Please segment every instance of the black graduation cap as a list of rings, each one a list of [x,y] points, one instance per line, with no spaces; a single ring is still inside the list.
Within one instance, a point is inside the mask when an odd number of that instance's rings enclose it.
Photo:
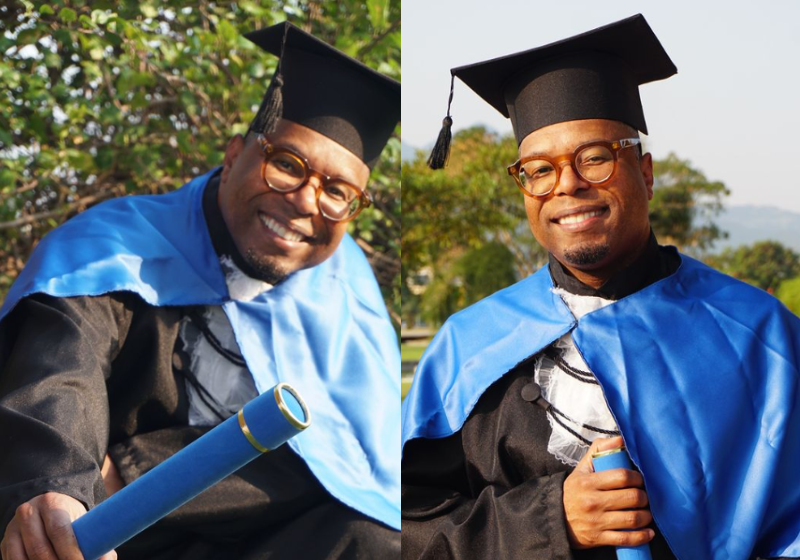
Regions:
[[[280,57],[279,65],[261,105],[250,127],[253,132],[266,133],[273,131],[280,117],[308,127],[339,143],[366,163],[370,168],[374,166],[400,118],[400,83],[370,68],[288,22],[247,33],[245,37],[264,50]]]
[[[621,121],[647,134],[638,85],[672,76],[678,71],[643,16],[638,15],[562,40],[540,47],[478,63],[451,69],[451,80],[457,76],[487,102],[511,121],[518,144],[534,130],[560,122],[597,118]],[[435,169],[446,164],[451,122],[449,103],[448,115],[428,164]]]

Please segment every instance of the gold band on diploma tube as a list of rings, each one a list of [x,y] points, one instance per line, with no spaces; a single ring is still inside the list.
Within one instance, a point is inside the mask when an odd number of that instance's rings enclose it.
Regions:
[[[251,444],[255,449],[262,453],[265,453],[269,451],[269,449],[261,445],[256,439],[251,432],[246,423],[244,418],[243,409],[238,412],[238,422],[241,430],[246,438]]]
[[[287,383],[282,382],[274,387],[274,395],[279,409],[290,424],[301,431],[309,427],[310,423],[310,414],[304,402],[297,392]],[[291,393],[299,403],[303,411],[305,417],[305,421],[296,418],[284,401],[280,391],[284,389]]]
[[[597,452],[592,454],[592,459],[597,458],[625,451],[625,445],[620,447],[614,448],[609,450]]]

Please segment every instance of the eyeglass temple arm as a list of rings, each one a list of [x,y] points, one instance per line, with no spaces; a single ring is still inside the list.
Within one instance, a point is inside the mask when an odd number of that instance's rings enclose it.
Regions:
[[[628,138],[626,139],[622,139],[618,141],[619,147],[620,149],[638,145],[642,142],[639,138]]]

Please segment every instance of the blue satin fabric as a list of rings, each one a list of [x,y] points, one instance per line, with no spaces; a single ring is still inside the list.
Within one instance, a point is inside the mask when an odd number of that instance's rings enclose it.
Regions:
[[[679,559],[746,560],[754,555],[800,557],[800,399],[798,387],[800,356],[800,320],[769,295],[684,256],[677,273],[607,307],[584,316],[578,325],[561,299],[552,293],[552,281],[547,268],[453,316],[438,333],[419,365],[415,382],[403,406],[403,443],[416,437],[443,438],[459,430],[484,390],[519,363],[573,328],[574,342],[603,387],[609,405],[619,425],[631,457],[643,473],[654,519]]]
[[[352,238],[346,236],[331,258],[313,268],[300,271],[251,302],[230,300],[223,273],[209,237],[202,209],[202,193],[213,171],[166,195],[128,197],[105,202],[66,222],[43,239],[8,294],[0,313],[0,321],[23,297],[38,292],[60,297],[103,294],[120,290],[135,292],[151,305],[222,305],[232,325],[240,347],[260,393],[281,382],[288,382],[302,394],[311,412],[312,426],[289,442],[323,485],[336,498],[351,507],[398,530],[400,526],[400,455],[399,442],[400,361],[397,339],[370,266]]]

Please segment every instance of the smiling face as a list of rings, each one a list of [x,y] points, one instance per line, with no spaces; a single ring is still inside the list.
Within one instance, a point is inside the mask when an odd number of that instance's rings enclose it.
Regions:
[[[264,281],[275,284],[293,272],[317,265],[332,255],[339,244],[347,228],[347,222],[334,222],[323,217],[317,205],[316,191],[321,179],[313,177],[297,190],[287,193],[275,192],[268,188],[261,176],[262,150],[254,135],[245,140],[238,135],[230,140],[226,151],[219,192],[219,204],[225,222],[238,250]],[[337,177],[362,188],[366,187],[370,169],[358,157],[331,139],[313,130],[286,120],[281,120],[275,132],[267,136],[270,143],[276,146],[289,148],[307,159],[310,167],[330,177]]]
[[[646,245],[650,231],[648,205],[653,195],[652,159],[649,153],[637,158],[638,148],[622,149],[618,154],[617,167],[610,179],[601,186],[594,186],[580,178],[568,164],[562,162],[560,181],[549,195],[541,197],[525,197],[525,205],[530,227],[536,239],[582,282],[598,287],[607,279],[633,262]],[[589,119],[554,124],[535,131],[522,140],[519,151],[521,157],[537,154],[555,156],[570,153],[579,145],[598,140],[610,141],[638,136],[632,128],[620,122],[600,119]]]

